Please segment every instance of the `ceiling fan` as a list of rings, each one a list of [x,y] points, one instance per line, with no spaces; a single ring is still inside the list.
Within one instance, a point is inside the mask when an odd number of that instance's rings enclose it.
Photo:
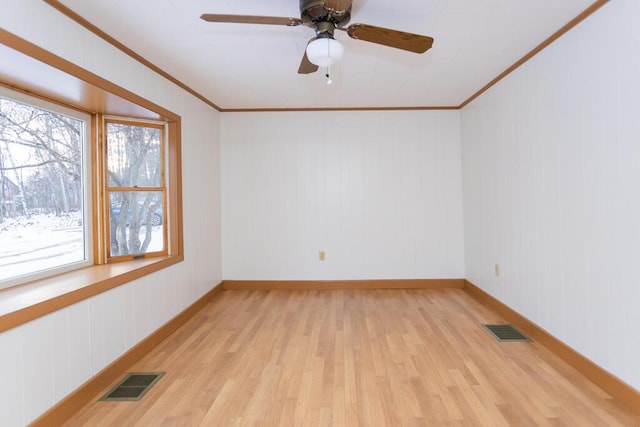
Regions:
[[[242,15],[210,14],[202,14],[201,19],[210,22],[258,24],[293,26],[305,25],[315,30],[316,36],[309,41],[298,70],[298,74],[308,74],[317,71],[319,66],[328,67],[342,56],[343,50],[342,46],[334,37],[334,30],[345,31],[352,38],[417,53],[423,53],[432,47],[433,38],[426,36],[364,24],[355,23],[345,28],[351,17],[352,0],[300,0],[300,8],[301,18]]]

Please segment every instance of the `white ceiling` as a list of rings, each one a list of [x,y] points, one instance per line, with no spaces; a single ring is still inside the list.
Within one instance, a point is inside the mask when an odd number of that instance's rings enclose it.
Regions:
[[[146,59],[223,109],[336,108],[457,106],[591,5],[594,0],[354,0],[351,23],[363,23],[431,36],[435,39],[433,48],[421,55],[351,39],[343,32],[336,32],[336,36],[345,46],[345,57],[331,69],[333,85],[326,85],[323,70],[307,75],[296,74],[307,42],[315,33],[306,26],[293,27],[262,25],[207,23],[199,18],[202,13],[240,14],[291,17],[300,17],[299,2],[295,0],[114,0],[105,1],[59,0],[65,5]]]

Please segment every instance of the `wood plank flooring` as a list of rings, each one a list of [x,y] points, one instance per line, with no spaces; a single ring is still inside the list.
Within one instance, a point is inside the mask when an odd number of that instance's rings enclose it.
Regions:
[[[639,417],[537,343],[498,343],[480,324],[505,322],[459,289],[416,290],[225,291],[135,366],[130,371],[166,371],[165,376],[138,402],[103,402],[94,400],[70,420],[68,425],[115,426],[223,426],[246,425],[275,426],[306,425],[339,426],[639,426]]]

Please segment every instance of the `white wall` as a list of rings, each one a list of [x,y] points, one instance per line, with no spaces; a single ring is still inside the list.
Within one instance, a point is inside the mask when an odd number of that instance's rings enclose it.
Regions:
[[[375,279],[392,278],[464,278],[460,144],[460,113],[456,111],[405,111],[401,112],[315,112],[223,113],[221,121],[222,148],[223,272],[225,279],[250,280]],[[318,256],[320,250],[326,251],[326,261],[320,262]]]
[[[0,425],[4,427],[21,426],[30,422],[141,340],[203,295],[221,280],[219,161],[219,114],[208,106],[102,41],[39,0],[0,0],[0,26],[182,116],[183,186],[185,261],[163,270],[0,334]]]
[[[640,3],[636,0],[616,0],[608,4],[463,110],[462,117],[466,274],[468,279],[539,325],[584,355],[636,388],[640,390],[640,332],[640,288],[637,276],[640,257],[640,53]],[[501,277],[494,276],[494,263],[500,263]]]

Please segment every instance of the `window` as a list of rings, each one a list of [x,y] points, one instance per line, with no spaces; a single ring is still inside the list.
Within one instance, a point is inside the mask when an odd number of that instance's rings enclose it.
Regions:
[[[96,116],[103,120],[93,120],[91,115],[0,87],[0,289],[98,263],[121,261],[169,254],[168,226],[167,155],[167,124],[159,121]],[[91,143],[92,123],[99,123],[104,140],[92,150]],[[94,181],[101,190],[92,198],[91,191]]]
[[[91,217],[88,208],[91,204],[89,170],[90,116],[0,87],[0,288],[87,265],[92,263]]]
[[[165,132],[164,123],[136,122],[108,119],[105,122],[105,162],[106,204],[108,208],[107,223],[108,259],[117,259],[121,256],[125,259],[142,257],[148,254],[166,254],[166,195],[164,165],[164,148]]]
[[[88,113],[83,117],[84,137],[88,139],[83,158],[84,222],[86,261],[72,264],[57,270],[48,270],[16,279],[0,280],[0,288],[23,282],[28,284],[3,290],[0,296],[0,332],[24,323],[152,273],[182,262],[184,258],[184,245],[182,229],[181,128],[181,116],[45,50],[34,44],[0,28],[0,92],[5,88],[19,88],[17,92],[2,96],[24,104],[35,104],[44,110],[74,117],[79,110]],[[140,255],[117,256],[109,259],[107,221],[109,208],[106,203],[104,172],[103,130],[100,124],[104,116],[135,118],[139,122],[151,121],[164,126],[163,164],[165,177],[163,194],[165,198],[162,208],[165,252],[147,252],[142,256],[148,259],[137,260]],[[22,93],[36,94],[37,99],[25,101],[20,97]],[[41,107],[39,99],[53,100],[51,107]],[[15,193],[16,188],[8,183],[0,185],[9,188]],[[70,106],[69,115],[59,105]],[[72,270],[59,275],[66,267]],[[4,241],[0,239],[0,247],[4,248]]]

